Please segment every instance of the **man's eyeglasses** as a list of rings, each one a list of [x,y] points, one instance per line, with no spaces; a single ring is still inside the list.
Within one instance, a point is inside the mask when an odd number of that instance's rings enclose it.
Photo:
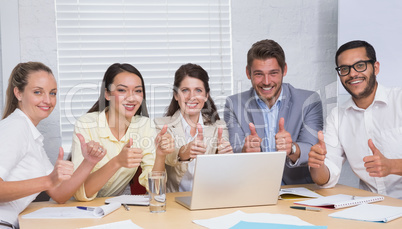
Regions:
[[[343,65],[335,68],[336,72],[337,71],[339,76],[345,76],[349,74],[352,67],[357,72],[364,72],[367,68],[367,63],[374,63],[374,61],[372,60],[368,60],[364,61],[360,61],[355,63],[356,64],[350,65]]]

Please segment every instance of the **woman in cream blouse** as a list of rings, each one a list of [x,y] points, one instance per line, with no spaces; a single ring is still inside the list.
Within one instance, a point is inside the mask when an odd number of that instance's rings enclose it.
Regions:
[[[138,165],[143,169],[138,182],[148,189],[147,177],[150,171],[165,171],[164,161],[167,154],[173,151],[173,141],[169,134],[161,134],[166,128],[157,136],[148,116],[145,101],[145,84],[140,72],[133,65],[115,63],[109,67],[105,73],[102,83],[101,94],[98,100],[91,109],[76,122],[74,132],[82,134],[87,142],[91,140],[98,142],[106,151],[106,155],[95,167],[92,172],[74,196],[79,201],[89,201],[97,197],[114,196],[122,194],[137,171]],[[76,168],[83,160],[78,138],[74,136],[72,150],[72,160]]]
[[[210,90],[208,82],[209,77],[206,71],[199,65],[189,63],[181,66],[176,72],[174,82],[173,97],[164,117],[155,119],[154,121],[158,129],[167,124],[169,133],[173,136],[175,144],[174,152],[166,156],[166,169],[168,177],[167,184],[167,188],[168,192],[191,191],[194,172],[194,168],[196,156],[202,154],[214,154],[233,153],[232,148],[228,140],[228,133],[225,122],[219,118],[215,104],[209,94]]]

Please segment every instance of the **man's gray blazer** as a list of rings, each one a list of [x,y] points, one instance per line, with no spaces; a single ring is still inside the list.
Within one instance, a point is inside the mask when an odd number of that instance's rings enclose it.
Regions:
[[[309,152],[311,147],[318,142],[317,136],[317,132],[323,129],[323,118],[322,103],[318,94],[314,92],[295,88],[289,84],[285,83],[281,85],[283,92],[281,105],[278,116],[277,123],[282,116],[285,120],[285,129],[292,135],[292,141],[299,145],[301,151],[300,158],[294,166],[290,165],[290,160],[286,160],[282,181],[286,184],[294,184],[313,183],[307,165]],[[253,123],[260,138],[265,138],[265,124],[263,114],[255,98],[254,90],[252,87],[250,90],[230,96],[226,100],[224,115],[224,119],[228,128],[229,134],[229,139],[234,152],[241,152],[244,144],[245,137],[250,135],[249,123]]]

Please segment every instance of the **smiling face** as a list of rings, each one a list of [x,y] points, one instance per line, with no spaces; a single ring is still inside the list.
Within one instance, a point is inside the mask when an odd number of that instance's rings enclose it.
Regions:
[[[38,71],[28,74],[28,82],[23,91],[19,91],[17,87],[14,88],[14,94],[18,100],[18,108],[22,110],[30,119],[35,126],[43,119],[48,117],[53,110],[56,104],[57,100],[57,86],[56,81],[53,75],[45,71]]]
[[[110,106],[109,111],[114,112],[120,116],[125,116],[126,120],[130,121],[140,107],[142,103],[144,95],[143,92],[143,86],[140,78],[136,75],[132,73],[124,71],[116,75],[109,89],[105,94],[105,98],[110,102]]]
[[[362,72],[358,72],[351,68],[349,74],[340,78],[342,84],[346,90],[350,93],[352,97],[355,101],[363,99],[370,97],[374,98],[376,85],[376,76],[379,71],[379,62],[375,62],[374,64],[370,63],[367,63],[367,69]],[[364,47],[360,47],[358,48],[350,49],[343,52],[338,56],[338,66],[348,65],[352,65],[360,61],[365,61],[370,59],[367,56],[366,51]]]
[[[174,93],[174,98],[178,103],[180,107],[181,112],[184,117],[188,116],[192,117],[197,116],[201,113],[200,112],[208,98],[208,95],[204,86],[204,83],[199,79],[187,76],[182,80],[178,89],[177,88],[177,93]]]
[[[287,72],[287,65],[285,65],[283,72],[276,58],[269,58],[264,60],[258,59],[254,59],[251,66],[246,67],[246,71],[247,77],[251,80],[253,88],[254,88],[258,96],[270,107],[274,105],[280,94],[283,78]]]

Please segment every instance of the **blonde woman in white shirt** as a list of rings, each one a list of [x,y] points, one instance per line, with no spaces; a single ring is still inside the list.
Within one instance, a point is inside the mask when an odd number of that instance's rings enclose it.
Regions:
[[[82,134],[87,141],[94,140],[106,149],[106,155],[95,167],[90,175],[74,196],[79,201],[89,201],[97,197],[114,196],[123,194],[129,183],[134,176],[139,166],[143,169],[138,182],[148,189],[147,177],[150,171],[165,171],[165,156],[173,150],[173,140],[170,135],[166,134],[166,127],[157,135],[148,116],[145,100],[145,85],[141,74],[133,65],[116,63],[106,70],[102,83],[101,93],[99,99],[87,113],[76,122],[74,132]],[[83,161],[78,139],[74,136],[72,150],[72,160],[76,168]]]
[[[18,214],[24,210],[36,197],[40,192],[45,191],[54,200],[59,203],[65,203],[85,180],[96,163],[104,156],[104,152],[93,142],[85,143],[83,137],[78,134],[84,160],[73,174],[73,163],[63,160],[64,152],[60,146],[58,159],[53,167],[43,147],[43,137],[36,127],[40,121],[49,116],[56,104],[57,83],[49,67],[39,62],[19,63],[14,69],[10,77],[7,92],[6,105],[0,127],[0,138],[2,142],[0,153],[0,228],[18,227]]]
[[[191,191],[194,172],[195,159],[197,155],[206,154],[216,154],[233,153],[232,148],[228,140],[228,133],[225,122],[219,118],[215,104],[210,96],[209,77],[206,71],[199,65],[189,63],[181,66],[176,72],[174,82],[173,97],[164,117],[154,119],[157,128],[161,129],[163,125],[168,125],[168,132],[173,136],[175,143],[175,147],[174,152],[166,157],[166,168],[168,177],[167,184],[167,188],[168,192]]]

